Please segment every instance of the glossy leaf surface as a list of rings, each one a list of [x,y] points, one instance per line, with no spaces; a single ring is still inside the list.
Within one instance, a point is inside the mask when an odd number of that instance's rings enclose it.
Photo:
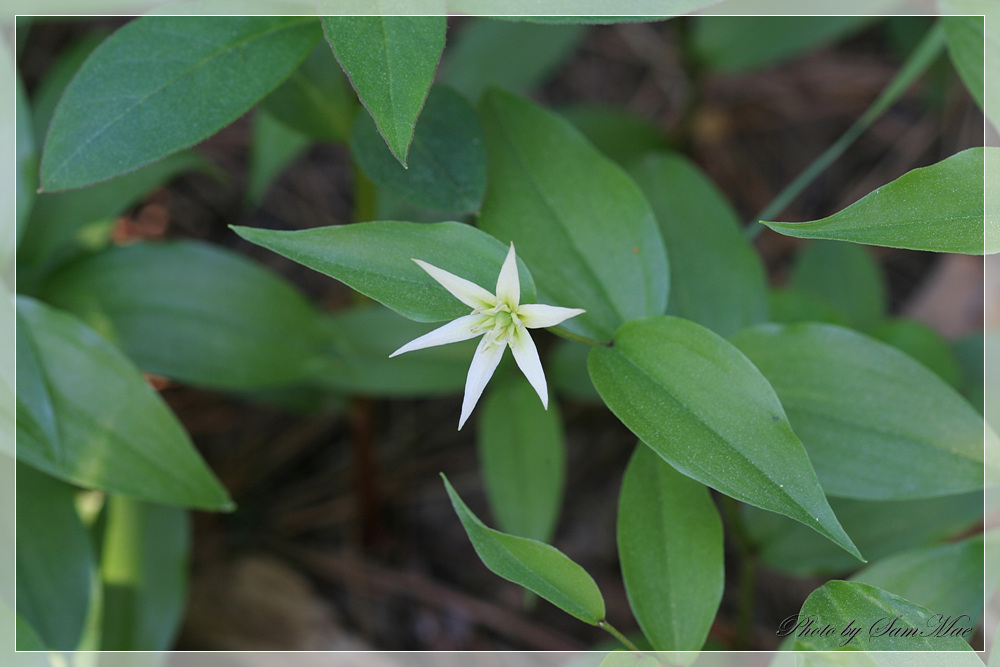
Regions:
[[[471,281],[493,293],[508,247],[496,239],[470,226],[454,222],[431,224],[382,221],[288,232],[234,227],[234,231],[250,241],[339,280],[410,319],[425,322],[448,320],[470,313],[470,309],[446,290],[412,260],[418,259]],[[519,255],[518,261],[522,304],[535,301],[535,288],[530,274]]]
[[[866,584],[836,580],[828,582],[811,594],[804,603],[799,616],[814,619],[814,624],[821,628],[827,624],[841,631],[825,636],[817,634],[795,638],[794,650],[835,650],[846,644],[855,649],[877,651],[970,651],[971,647],[963,638],[952,636],[935,636],[940,619],[935,619],[933,612],[900,597]],[[859,631],[850,641],[840,633],[852,622]],[[966,637],[971,639],[971,627]]]
[[[487,568],[499,576],[526,588],[582,621],[594,625],[603,620],[605,612],[604,600],[593,579],[578,565],[552,546],[531,539],[513,536],[488,528],[465,505],[442,474],[451,502],[479,557]]]
[[[979,254],[998,250],[988,244],[984,249],[984,159],[986,148],[968,149],[930,166],[916,169],[877,189],[841,211],[823,219],[801,223],[778,222],[762,222],[779,233],[800,238],[830,239],[882,246],[939,252]]]
[[[709,330],[685,319],[664,316],[630,321],[617,332],[612,347],[593,347],[588,362],[590,375],[604,402],[638,437],[681,473],[736,499],[801,521],[853,554],[860,555],[832,512],[800,440],[794,434],[778,398],[765,378],[740,351]]]
[[[446,20],[444,16],[327,16],[322,18],[323,29],[337,59],[348,76],[360,99],[375,121],[380,133],[398,160],[405,166],[415,126],[431,85],[445,42]]]

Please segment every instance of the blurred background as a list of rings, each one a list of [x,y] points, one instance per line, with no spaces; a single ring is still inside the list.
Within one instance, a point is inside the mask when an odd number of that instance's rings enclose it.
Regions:
[[[239,507],[233,514],[193,513],[188,600],[176,642],[176,650],[581,650],[604,642],[606,635],[541,602],[526,601],[521,589],[490,574],[477,558],[447,499],[438,472],[445,472],[474,512],[491,524],[478,470],[475,425],[455,431],[467,358],[459,356],[442,373],[434,398],[340,385],[248,394],[209,390],[150,376]],[[932,18],[705,18],[607,26],[547,25],[453,18],[438,78],[473,100],[489,82],[519,91],[575,122],[599,148],[621,161],[650,150],[680,150],[715,181],[742,220],[751,223],[787,184],[840,137],[878,96],[931,25]],[[256,110],[197,147],[211,167],[181,175],[148,191],[113,222],[112,243],[127,244],[139,239],[195,239],[230,248],[286,277],[331,314],[359,302],[355,293],[337,282],[237,238],[228,225],[298,230],[368,219],[448,219],[367,190],[346,146],[338,142],[288,141],[281,156],[264,149]],[[816,295],[821,318],[837,321],[843,301],[882,290],[888,312],[907,321],[884,335],[958,386],[981,395],[984,259],[873,247],[874,273],[857,285],[832,285],[830,293]],[[827,216],[915,167],[928,165],[983,142],[984,116],[965,90],[943,51],[923,77],[775,219],[808,220]],[[618,488],[636,439],[610,412],[557,378],[553,380],[566,427],[568,457],[565,499],[554,544],[594,576],[608,603],[608,616],[622,631],[635,632],[617,565],[614,529]],[[711,648],[775,649],[778,622],[798,611],[807,594],[837,571],[835,564],[794,575],[765,560],[758,575],[750,630],[737,628],[739,575],[735,556],[727,551],[727,590],[708,641]],[[38,20],[18,28],[20,71],[32,102],[48,99],[53,71],[68,72],[104,36],[125,22],[118,19]],[[788,311],[781,290],[793,282],[806,243],[765,231],[754,239],[775,292],[774,316]],[[463,56],[474,53],[493,67],[471,70]],[[536,338],[543,351],[555,349],[557,340],[547,333]],[[359,215],[358,197],[372,197],[366,216]]]

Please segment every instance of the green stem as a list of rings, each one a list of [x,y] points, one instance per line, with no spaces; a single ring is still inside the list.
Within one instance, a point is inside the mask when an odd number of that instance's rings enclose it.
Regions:
[[[945,44],[942,24],[938,21],[925,35],[894,78],[870,106],[845,133],[775,197],[748,225],[745,233],[748,239],[754,239],[765,227],[761,224],[755,224],[762,220],[770,220],[784,210],[798,195],[847,150],[847,148],[892,106],[926,70],[938,56]]]
[[[629,650],[637,653],[641,653],[640,649],[612,625],[605,620],[598,621],[599,626],[610,634],[624,645]]]
[[[375,210],[376,206],[375,195],[375,187],[357,165],[354,165],[353,173],[354,183],[354,195],[353,210],[354,222],[367,222],[375,219]]]

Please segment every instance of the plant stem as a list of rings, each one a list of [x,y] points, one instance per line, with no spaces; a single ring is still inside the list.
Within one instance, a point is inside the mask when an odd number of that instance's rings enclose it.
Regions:
[[[747,226],[745,233],[748,239],[753,240],[764,228],[760,220],[770,220],[781,212],[810,184],[850,147],[853,142],[860,136],[893,105],[926,70],[937,57],[944,46],[945,40],[942,24],[938,21],[925,35],[895,76],[866,111],[852,124],[844,134],[777,195]]]
[[[640,649],[612,625],[605,620],[602,620],[597,624],[602,628],[623,644],[629,650],[637,653],[641,653]]]

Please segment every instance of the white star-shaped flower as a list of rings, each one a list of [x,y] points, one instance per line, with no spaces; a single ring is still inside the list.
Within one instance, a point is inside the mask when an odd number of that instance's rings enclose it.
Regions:
[[[411,351],[466,340],[483,335],[474,355],[467,378],[463,405],[458,428],[460,430],[468,418],[499,363],[507,346],[511,349],[516,362],[547,409],[548,398],[546,381],[537,351],[527,329],[551,327],[585,312],[581,309],[560,307],[541,304],[520,304],[520,284],[514,247],[512,243],[497,280],[495,295],[477,284],[417,259],[412,259],[436,281],[463,303],[473,308],[472,313],[458,318],[406,344],[394,352],[390,357]]]

